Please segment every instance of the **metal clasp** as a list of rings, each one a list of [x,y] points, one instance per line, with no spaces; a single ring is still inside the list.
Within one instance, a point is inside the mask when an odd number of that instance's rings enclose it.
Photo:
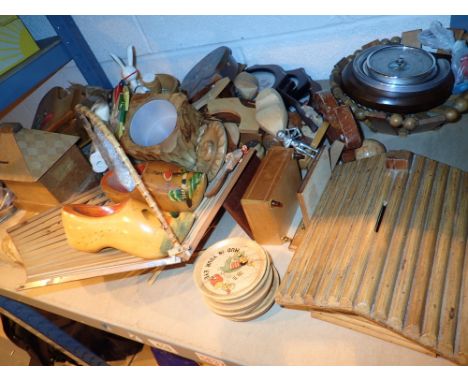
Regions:
[[[298,140],[303,136],[299,128],[292,128],[281,130],[277,132],[277,137],[283,144],[283,146],[287,148],[292,147],[297,152],[301,154],[315,159],[319,152],[319,150],[315,149],[304,143]]]

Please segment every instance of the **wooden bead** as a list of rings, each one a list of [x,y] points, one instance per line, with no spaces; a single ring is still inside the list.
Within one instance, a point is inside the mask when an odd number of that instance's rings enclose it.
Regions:
[[[452,108],[447,108],[444,113],[446,118],[448,122],[452,122],[456,121],[459,117],[459,113],[456,109]]]
[[[381,40],[381,44],[386,45],[390,44],[390,40],[385,38],[386,39],[383,39]]]
[[[398,131],[398,135],[402,137],[404,137],[408,135],[408,130],[404,128],[400,128]]]
[[[417,119],[410,117],[409,117],[404,120],[403,125],[404,129],[409,130],[413,130],[417,127],[418,123]]]
[[[455,101],[454,106],[454,107],[458,112],[463,113],[468,110],[468,101],[467,99],[459,98]]]
[[[332,89],[332,93],[334,97],[339,98],[343,96],[343,92],[341,88],[340,87],[336,87]]]
[[[402,116],[399,114],[392,114],[389,120],[390,125],[395,128],[400,126],[402,124],[403,120]]]
[[[349,97],[348,96],[346,100],[344,100],[344,104],[347,106],[351,106],[353,104],[353,100]]]
[[[367,116],[364,110],[360,109],[357,109],[355,113],[355,115],[356,119],[361,120],[361,121],[366,119]]]
[[[401,38],[399,36],[395,36],[391,38],[390,41],[391,43],[396,44],[400,44],[401,42]]]
[[[354,54],[355,56],[359,55],[362,51],[363,50],[359,49],[355,51]]]

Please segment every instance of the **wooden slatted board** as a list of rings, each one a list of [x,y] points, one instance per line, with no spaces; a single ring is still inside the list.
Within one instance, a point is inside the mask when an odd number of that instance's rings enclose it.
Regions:
[[[96,253],[81,252],[69,247],[61,221],[61,205],[34,217],[7,230],[23,262],[27,275],[26,283],[18,288],[24,289],[54,284],[93,277],[169,265],[191,260],[177,257],[170,257],[153,260],[144,259],[130,255],[115,249],[106,249]],[[217,213],[250,160],[255,154],[255,150],[250,150],[243,159],[229,175],[221,188],[215,196],[210,198],[205,197],[195,211],[195,222],[183,243],[191,249],[191,254],[195,250],[212,223]],[[68,202],[77,204],[84,203],[95,205],[107,203],[108,199],[104,196],[100,188],[95,188]]]
[[[335,312],[339,321],[348,315],[351,328],[353,319],[359,317],[374,325],[375,334],[384,328],[417,345],[459,364],[468,364],[468,173],[414,154],[410,170],[392,170],[386,168],[386,154],[361,160],[336,167],[307,229],[303,240],[292,260],[277,292],[276,302],[287,307],[313,310],[315,315],[331,321]],[[376,223],[385,201],[387,203],[380,226],[376,232]]]

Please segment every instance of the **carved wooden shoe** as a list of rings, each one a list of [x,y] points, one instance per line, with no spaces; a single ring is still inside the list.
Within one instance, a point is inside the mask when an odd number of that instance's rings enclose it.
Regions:
[[[69,245],[74,248],[86,252],[97,252],[107,247],[112,247],[136,256],[147,258],[162,258],[167,256],[167,251],[173,246],[157,218],[153,214],[145,203],[130,199],[124,202],[110,206],[96,206],[80,204],[74,205],[65,205],[62,209],[62,221]],[[191,212],[182,212],[176,219],[165,213],[165,217],[169,224],[180,241],[184,239],[193,224],[194,216]]]

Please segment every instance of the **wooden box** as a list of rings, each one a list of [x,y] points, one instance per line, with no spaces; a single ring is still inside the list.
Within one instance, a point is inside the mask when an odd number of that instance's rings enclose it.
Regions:
[[[66,201],[75,195],[97,185],[97,179],[86,159],[75,145],[78,137],[46,132],[39,130],[24,129],[18,124],[5,124],[0,127],[0,178],[15,195],[15,207],[34,211],[43,211]]]
[[[240,201],[255,240],[261,244],[282,244],[298,207],[296,194],[301,182],[300,170],[297,161],[293,159],[294,150],[277,147],[273,147],[267,152],[244,195]]]

